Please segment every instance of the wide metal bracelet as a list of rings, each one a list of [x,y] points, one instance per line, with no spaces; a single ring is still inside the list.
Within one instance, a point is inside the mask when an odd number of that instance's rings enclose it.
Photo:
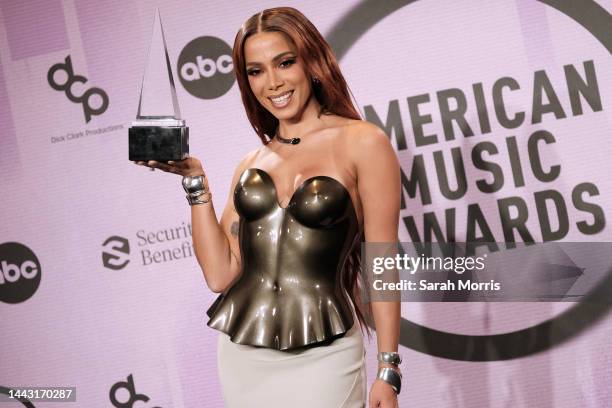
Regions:
[[[383,367],[378,369],[377,378],[389,384],[398,395],[400,394],[401,388],[402,375],[395,370],[387,367]]]
[[[396,352],[379,352],[377,356],[378,361],[384,363],[391,364],[397,366],[402,363],[402,359],[400,354]]]
[[[193,197],[204,193],[208,192],[208,185],[205,176],[198,175],[200,176],[184,176],[182,180],[182,185],[186,193]]]
[[[188,196],[189,196],[194,198],[199,196],[203,194],[209,193],[209,190],[207,189],[203,190],[200,190],[189,193],[188,192]]]
[[[205,204],[211,201],[212,197],[211,193],[207,191],[206,193],[202,193],[196,196],[193,196],[190,194],[187,195],[186,198],[190,206],[196,205],[199,204]]]

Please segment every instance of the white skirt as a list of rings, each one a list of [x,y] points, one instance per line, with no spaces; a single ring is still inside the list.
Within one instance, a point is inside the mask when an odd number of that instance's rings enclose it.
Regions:
[[[344,336],[336,339],[328,345],[301,348],[297,350],[281,351],[274,349],[237,344],[232,342],[227,334],[220,331],[218,341],[218,368],[223,397],[227,408],[315,408],[362,408],[366,406],[367,386],[365,363],[365,349],[359,323],[355,316],[353,326]]]

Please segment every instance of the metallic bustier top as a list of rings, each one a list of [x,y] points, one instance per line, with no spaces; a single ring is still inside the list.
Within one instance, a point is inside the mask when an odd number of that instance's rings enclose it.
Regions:
[[[338,180],[327,176],[316,176],[305,180],[295,192],[285,209],[278,204],[276,188],[270,176],[263,170],[251,168],[243,172],[234,190],[234,205],[240,217],[239,240],[242,264],[242,274],[229,289],[218,297],[206,313],[210,316],[208,326],[227,333],[235,343],[286,350],[328,341],[347,332],[353,325],[353,311],[341,282],[341,272],[349,252],[358,239],[358,221],[349,192]]]

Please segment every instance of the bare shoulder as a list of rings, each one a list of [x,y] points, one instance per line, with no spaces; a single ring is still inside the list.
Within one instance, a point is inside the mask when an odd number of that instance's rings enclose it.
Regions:
[[[236,168],[235,173],[236,176],[240,174],[254,163],[256,159],[261,152],[264,147],[263,146],[256,149],[249,151],[240,161]]]
[[[346,139],[347,150],[362,157],[363,153],[369,152],[374,154],[378,152],[388,152],[393,150],[388,137],[382,129],[375,125],[369,122],[361,120],[352,120],[346,124],[346,131],[343,132]]]

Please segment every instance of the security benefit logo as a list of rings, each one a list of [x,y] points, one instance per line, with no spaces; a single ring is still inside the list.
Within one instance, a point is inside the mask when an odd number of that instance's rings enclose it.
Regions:
[[[116,383],[110,388],[109,395],[110,401],[115,408],[125,408],[148,407],[150,406],[142,403],[136,404],[137,401],[148,402],[150,399],[148,395],[141,393],[137,393],[134,382],[133,375],[129,374],[126,380],[123,380]],[[150,408],[162,408],[157,406]]]
[[[109,99],[105,91],[98,87],[91,87],[83,91],[79,96],[75,95],[75,83],[77,88],[83,88],[83,85],[87,83],[88,79],[81,75],[75,74],[73,68],[70,55],[68,55],[63,63],[57,63],[50,68],[47,74],[47,79],[50,86],[57,91],[64,92],[69,100],[74,103],[82,104],[86,123],[90,121],[93,115],[99,115],[103,113],[107,110],[109,103]]]
[[[127,266],[133,256],[135,261],[144,267],[189,258],[195,256],[192,244],[192,237],[191,224],[183,222],[180,225],[166,228],[150,230],[141,229],[136,232],[132,242],[136,242],[138,252],[131,255],[130,242],[127,238],[115,235],[108,238],[102,243],[102,263],[104,267],[113,270],[120,270]]]
[[[112,236],[104,241],[103,246],[102,258],[103,266],[109,269],[116,270],[123,269],[129,262],[130,247],[128,239],[118,236]]]
[[[184,47],[179,56],[177,71],[182,85],[191,95],[203,99],[214,99],[223,96],[232,86],[235,80],[233,73],[232,51],[228,44],[218,38],[210,36],[203,36],[193,40]]]
[[[23,302],[27,300],[34,295],[40,284],[41,278],[41,266],[39,260],[31,249],[20,243],[14,242],[0,243],[0,302],[12,304]]]

